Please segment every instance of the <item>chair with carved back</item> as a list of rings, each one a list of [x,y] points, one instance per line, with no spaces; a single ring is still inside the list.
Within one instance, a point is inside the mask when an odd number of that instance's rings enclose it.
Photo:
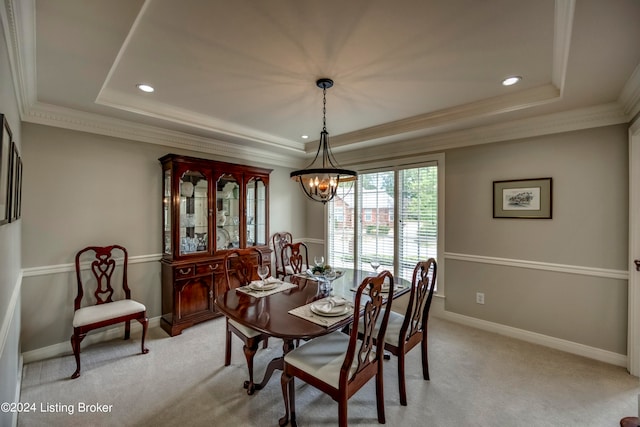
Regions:
[[[418,262],[413,270],[412,286],[406,311],[404,315],[391,311],[385,337],[385,350],[394,355],[398,358],[398,376],[400,404],[406,407],[407,403],[405,377],[405,355],[420,343],[422,354],[422,368],[424,380],[429,380],[428,355],[428,320],[430,307],[434,292],[437,273],[437,261],[431,257],[427,260]]]
[[[128,254],[124,247],[117,245],[105,246],[107,247],[90,246],[81,250],[76,254],[75,263],[77,282],[77,295],[74,301],[73,332],[71,343],[75,358],[77,367],[71,378],[76,378],[80,376],[81,365],[80,360],[81,342],[89,331],[99,328],[125,322],[124,339],[130,339],[130,320],[137,320],[142,326],[141,353],[145,355],[149,351],[145,346],[145,341],[148,324],[145,305],[132,299],[127,280]],[[82,279],[86,275],[84,267],[88,259],[90,261],[89,268],[90,274],[86,281]],[[89,292],[89,284],[95,284],[95,292]],[[121,275],[121,288],[115,286]]]
[[[308,249],[305,243],[301,242],[295,243],[284,243],[281,253],[281,259],[287,259],[289,264],[285,269],[284,278],[291,275],[300,274],[306,271],[309,265],[308,256]]]
[[[293,238],[291,233],[285,231],[283,232],[277,232],[272,235],[272,239],[273,249],[275,257],[275,277],[279,279],[283,279],[287,275],[286,268],[289,264],[289,259],[282,259],[282,250],[285,244],[292,243]]]
[[[347,426],[347,400],[374,377],[376,381],[376,401],[378,423],[385,423],[383,384],[383,345],[392,299],[381,291],[386,278],[391,283],[390,287],[393,292],[393,278],[390,272],[384,271],[378,275],[365,278],[356,291],[354,305],[353,324],[364,324],[364,333],[359,337],[358,328],[352,328],[350,334],[337,331],[315,338],[284,355],[284,365],[281,383],[285,404],[285,416],[280,419],[280,425],[286,425],[290,419],[292,425],[296,425],[295,394],[294,378],[296,377],[327,394],[338,403],[338,423],[340,427]],[[365,289],[368,294],[363,296]]]
[[[248,285],[251,281],[258,279],[257,272],[257,266],[263,263],[262,253],[253,247],[248,249],[238,249],[229,251],[225,256],[224,261],[224,270],[226,289],[229,290],[242,286]],[[231,361],[231,334],[234,334],[243,341],[243,351],[246,359],[249,375],[249,380],[244,385],[249,395],[253,394],[256,389],[253,373],[253,361],[260,342],[263,342],[263,348],[267,346],[269,336],[249,327],[243,325],[232,319],[226,318],[225,366],[229,366]]]

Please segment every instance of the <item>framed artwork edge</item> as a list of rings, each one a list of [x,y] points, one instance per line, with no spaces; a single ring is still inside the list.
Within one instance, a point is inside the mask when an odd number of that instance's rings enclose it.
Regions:
[[[526,219],[552,219],[553,189],[553,181],[551,177],[543,177],[541,178],[531,178],[493,181],[493,219],[507,218]]]
[[[0,133],[0,198],[4,198],[3,212],[0,212],[0,226],[9,223],[12,215],[11,208],[11,189],[13,147],[12,144],[13,137],[6,115],[0,113],[0,124],[1,128]]]

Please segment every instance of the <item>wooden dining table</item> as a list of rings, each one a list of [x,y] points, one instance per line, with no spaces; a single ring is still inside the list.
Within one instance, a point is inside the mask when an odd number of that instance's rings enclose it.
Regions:
[[[284,370],[284,355],[293,349],[296,342],[315,338],[349,326],[354,316],[349,316],[329,325],[323,323],[322,316],[318,316],[318,323],[313,322],[289,313],[291,310],[331,295],[341,297],[353,302],[355,291],[365,277],[375,275],[372,271],[368,272],[360,270],[343,269],[343,275],[333,281],[331,291],[323,290],[323,280],[302,275],[289,276],[291,281],[295,286],[280,292],[262,296],[260,291],[243,292],[232,288],[216,298],[215,303],[220,312],[241,324],[276,338],[283,339],[283,353],[268,364],[262,381],[258,384],[244,383],[244,388],[253,387],[255,391],[262,389],[268,382],[275,370]],[[394,277],[394,299],[410,291],[410,281]]]

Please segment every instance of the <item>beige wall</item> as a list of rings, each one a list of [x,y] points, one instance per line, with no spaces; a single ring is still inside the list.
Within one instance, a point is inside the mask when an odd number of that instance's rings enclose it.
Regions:
[[[609,271],[626,273],[628,245],[628,148],[627,125],[620,125],[502,143],[452,150],[446,154],[446,214],[445,251],[457,258],[446,258],[446,310],[452,312],[558,338],[620,354],[626,354],[627,324],[627,280],[608,276]],[[492,219],[492,180],[553,177],[553,220]],[[505,261],[541,263],[528,268],[500,264]],[[485,305],[475,304],[476,291],[485,293]],[[556,263],[571,273],[549,271]],[[591,276],[590,268],[607,270]],[[481,256],[481,261],[473,260],[472,256]]]
[[[128,249],[130,257],[143,257],[141,261],[131,265],[129,273],[133,296],[146,304],[150,318],[161,316],[160,265],[156,258],[146,256],[161,254],[161,170],[158,158],[170,152],[245,164],[249,162],[199,153],[177,150],[161,146],[33,124],[24,124],[24,152],[25,164],[23,214],[24,277],[22,290],[23,312],[22,338],[23,352],[67,342],[72,331],[71,323],[75,293],[75,278],[69,266],[78,250],[88,245],[120,243]],[[303,236],[306,227],[304,199],[290,179],[288,169],[260,163],[252,163],[258,166],[274,168],[270,180],[270,231],[289,230],[297,236]]]
[[[19,340],[20,322],[20,278],[21,250],[20,235],[23,222],[20,220],[0,226],[0,379],[0,402],[14,402],[17,398],[20,370],[20,344]],[[22,140],[17,101],[15,95],[4,35],[4,31],[0,22],[0,113],[6,116],[15,141],[20,149]],[[0,425],[12,425],[15,414],[0,412]]]

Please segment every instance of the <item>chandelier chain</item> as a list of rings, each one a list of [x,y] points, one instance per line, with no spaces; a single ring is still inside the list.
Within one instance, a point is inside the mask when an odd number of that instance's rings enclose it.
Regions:
[[[326,131],[326,86],[323,86],[323,131]]]

